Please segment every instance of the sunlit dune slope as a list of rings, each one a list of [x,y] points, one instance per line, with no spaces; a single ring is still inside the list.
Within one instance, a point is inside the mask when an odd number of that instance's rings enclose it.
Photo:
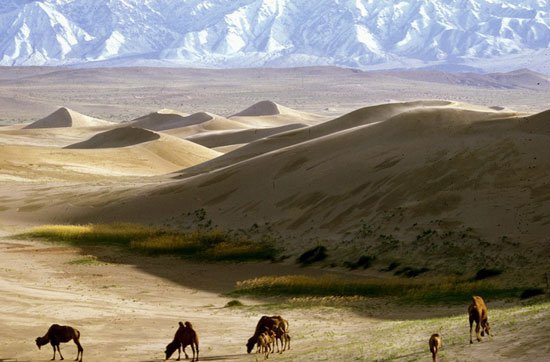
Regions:
[[[95,127],[113,125],[113,123],[84,115],[70,109],[62,107],[46,117],[36,121],[26,126],[27,129],[51,128],[72,127]]]
[[[0,164],[2,171],[0,179],[9,180],[17,180],[33,182],[52,180],[75,181],[83,181],[97,179],[102,179],[115,181],[116,177],[127,176],[149,176],[165,174],[203,162],[221,154],[191,142],[166,135],[162,135],[145,129],[126,127],[107,131],[98,134],[85,141],[79,142],[61,149],[57,147],[9,145],[0,145]]]

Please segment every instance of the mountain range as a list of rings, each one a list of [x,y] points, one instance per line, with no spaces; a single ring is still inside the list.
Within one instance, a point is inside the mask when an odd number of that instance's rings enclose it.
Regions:
[[[394,1],[358,0],[131,0],[4,0],[0,4],[0,65],[59,65],[102,66],[155,65],[228,68],[233,67],[285,67],[315,65],[333,65],[363,69],[422,67],[439,67],[445,69],[509,70],[524,67],[550,74],[550,8],[548,0],[422,0]]]

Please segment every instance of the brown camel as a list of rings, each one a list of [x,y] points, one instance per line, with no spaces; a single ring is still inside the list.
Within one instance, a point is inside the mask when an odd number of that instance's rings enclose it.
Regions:
[[[436,357],[438,352],[442,345],[442,343],[441,338],[439,334],[432,334],[429,340],[429,348],[432,355],[433,362],[436,362]]]
[[[59,347],[60,343],[65,343],[73,340],[76,345],[78,350],[76,360],[82,362],[83,353],[83,349],[79,341],[80,336],[80,332],[76,329],[72,327],[68,326],[61,326],[57,324],[51,325],[46,334],[42,337],[37,337],[35,341],[39,349],[44,345],[48,343],[52,345],[54,353],[53,358],[50,360],[55,360],[56,356],[56,348],[61,360],[64,360]]]
[[[266,331],[271,331],[275,332],[276,338],[275,343],[277,344],[277,348],[279,351],[279,346],[277,342],[280,340],[282,349],[290,348],[290,338],[288,335],[288,322],[280,316],[262,316],[258,322],[253,336],[248,340],[246,345],[248,354],[249,352],[250,354],[256,344],[260,334]]]
[[[168,360],[177,349],[178,351],[178,362],[181,358],[181,350],[182,348],[186,359],[190,358],[185,351],[185,348],[190,345],[192,349],[193,355],[192,361],[199,361],[199,342],[197,334],[194,330],[192,324],[186,320],[185,324],[179,321],[179,327],[174,336],[173,341],[168,344],[165,351],[166,360]],[[196,358],[195,355],[195,349],[196,351]]]
[[[472,328],[474,320],[476,324],[476,336],[479,343],[481,340],[480,333],[483,337],[486,333],[490,336],[490,326],[488,320],[488,310],[486,305],[482,297],[478,296],[472,296],[472,303],[469,305],[468,310],[470,329],[470,343],[473,344],[472,335]]]

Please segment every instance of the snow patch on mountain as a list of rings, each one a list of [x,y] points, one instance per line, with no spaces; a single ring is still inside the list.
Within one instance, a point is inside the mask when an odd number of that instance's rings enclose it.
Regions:
[[[4,0],[0,4],[0,65],[38,65],[83,64],[104,65],[160,64],[200,67],[230,67],[334,65],[366,69],[439,65],[471,66],[504,70],[524,66],[516,63],[531,64],[530,68],[550,74],[550,7],[547,0],[414,0],[393,2],[365,0],[190,0],[184,2],[174,0]]]

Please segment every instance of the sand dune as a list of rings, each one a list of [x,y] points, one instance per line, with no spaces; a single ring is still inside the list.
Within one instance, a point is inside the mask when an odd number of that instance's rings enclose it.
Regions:
[[[153,141],[159,139],[161,136],[157,133],[142,128],[132,127],[123,127],[100,133],[85,141],[73,144],[66,147],[68,149],[86,149],[109,148],[113,148],[126,147],[141,143]]]
[[[178,112],[173,110],[163,109],[156,112],[153,112],[144,116],[135,119],[124,125],[129,126],[145,128],[152,130],[157,131],[180,127],[187,125],[189,125],[190,120],[188,119],[189,115],[185,113]]]
[[[475,237],[487,240],[502,262],[510,255],[499,250],[497,243],[503,235],[514,240],[522,240],[533,249],[531,268],[541,259],[535,254],[542,249],[545,241],[538,236],[550,234],[550,208],[546,201],[549,196],[550,142],[548,134],[549,112],[528,117],[501,112],[468,109],[463,106],[418,106],[375,123],[366,120],[360,125],[271,151],[219,169],[173,183],[135,191],[124,207],[108,207],[99,213],[87,212],[81,215],[83,220],[96,219],[103,220],[123,218],[140,221],[143,211],[148,210],[148,221],[155,215],[159,222],[182,210],[205,208],[216,222],[233,228],[268,222],[280,231],[284,230],[294,236],[306,235],[310,238],[345,238],[346,233],[359,229],[361,220],[374,230],[372,245],[380,257],[419,260],[422,250],[415,247],[413,241],[426,230],[436,228],[443,234],[475,229]],[[403,240],[397,255],[383,248],[384,242],[376,235],[392,235],[392,239]],[[447,247],[433,250],[432,256],[444,259],[453,253]],[[479,267],[479,261],[471,259],[471,267]],[[529,223],[520,222],[527,218],[531,219]]]
[[[51,128],[72,127],[96,127],[112,125],[113,123],[95,118],[84,115],[70,109],[62,107],[46,117],[32,123],[24,128],[31,129]]]
[[[457,103],[445,101],[418,101],[416,102],[396,103],[386,104],[362,108],[337,118],[311,127],[293,130],[277,134],[251,143],[240,148],[234,152],[229,153],[212,161],[185,170],[184,174],[189,175],[198,174],[225,167],[240,161],[252,158],[265,153],[324,136],[347,129],[367,124],[380,122],[400,113],[409,111],[413,109],[433,106],[437,107],[458,106]]]
[[[284,132],[255,141],[222,155],[199,145],[150,130],[113,130],[94,137],[80,144],[87,149],[60,149],[4,146],[2,170],[12,179],[62,175],[60,171],[45,173],[53,163],[59,168],[98,175],[113,172],[156,175],[186,168],[179,179],[161,178],[152,185],[119,185],[116,190],[106,188],[101,193],[102,207],[91,207],[83,190],[62,197],[78,200],[79,208],[45,209],[41,217],[84,222],[122,220],[162,224],[175,215],[205,208],[216,224],[232,228],[268,223],[276,230],[288,236],[285,246],[292,253],[294,240],[304,248],[303,235],[309,240],[341,240],[351,235],[364,223],[371,229],[368,250],[385,259],[424,260],[414,242],[427,230],[438,230],[430,254],[436,260],[446,260],[457,243],[445,244],[442,235],[469,235],[468,243],[487,242],[502,263],[509,257],[510,248],[497,249],[502,237],[523,241],[535,255],[530,255],[531,267],[540,262],[543,235],[550,235],[550,211],[548,203],[550,178],[547,171],[550,167],[549,111],[530,115],[447,101],[419,101],[406,103],[395,103],[363,108],[319,125]],[[389,247],[387,238],[400,243],[395,252]],[[467,260],[471,267],[480,267],[480,259]],[[454,263],[450,262],[443,268],[452,269]],[[350,250],[341,248],[342,256]],[[121,148],[101,148],[114,145]],[[116,132],[135,132],[130,135]]]
[[[257,140],[266,137],[291,130],[307,127],[305,124],[290,124],[284,126],[265,128],[260,128],[240,130],[232,130],[213,132],[209,132],[201,133],[187,137],[186,139],[209,148],[213,148],[238,144],[246,144]]]
[[[145,129],[126,127],[100,133],[85,141],[70,145],[62,149],[50,146],[8,145],[0,145],[0,166],[2,170],[0,179],[8,179],[32,182],[57,181],[69,181],[74,182],[101,179],[115,181],[119,177],[151,176],[167,174],[208,160],[217,157],[220,153],[188,141],[166,135],[162,135]]]
[[[249,128],[248,126],[239,122],[227,119],[218,115],[206,112],[199,112],[189,115],[169,110],[161,110],[136,119],[124,125],[136,127],[144,128],[156,131],[163,131],[166,133],[183,138],[197,134],[214,131],[231,130],[237,130]]]
[[[292,123],[300,123],[310,125],[319,123],[324,120],[326,120],[326,118],[310,113],[297,111],[270,101],[261,101],[240,112],[236,113],[228,118],[254,127],[273,127],[285,125]]]

